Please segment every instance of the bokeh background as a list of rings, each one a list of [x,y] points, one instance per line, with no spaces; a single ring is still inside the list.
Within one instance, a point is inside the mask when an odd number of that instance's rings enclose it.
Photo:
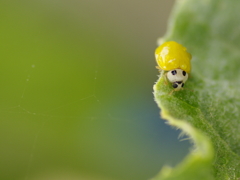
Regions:
[[[164,164],[173,166],[180,162],[189,151],[189,142],[178,140],[179,131],[171,128],[159,116],[159,110],[153,98],[152,89],[159,73],[155,67],[154,52],[156,45],[157,38],[164,35],[169,15],[174,3],[174,0],[157,0],[149,1],[141,0],[123,1],[105,0],[32,0],[14,1],[0,0],[0,9],[0,104],[0,179],[5,180],[114,180],[146,180],[156,175]]]

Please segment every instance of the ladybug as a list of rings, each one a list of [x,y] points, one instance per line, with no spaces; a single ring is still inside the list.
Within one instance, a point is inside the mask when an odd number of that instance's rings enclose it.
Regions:
[[[155,55],[156,61],[158,65],[157,68],[159,69],[167,72],[166,75],[168,80],[172,83],[172,87],[173,87],[175,91],[179,91],[184,85],[188,78],[188,74],[190,73],[191,69],[191,58],[192,58],[190,53],[188,53],[186,48],[180,44],[174,41],[170,41],[164,43],[158,47],[155,51]]]

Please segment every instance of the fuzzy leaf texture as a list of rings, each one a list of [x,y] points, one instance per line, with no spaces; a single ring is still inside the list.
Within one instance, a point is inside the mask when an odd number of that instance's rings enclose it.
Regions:
[[[189,78],[185,85],[186,89],[170,94],[172,90],[170,83],[166,85],[163,72],[154,86],[154,95],[157,103],[161,110],[161,116],[168,121],[169,124],[181,129],[183,133],[187,134],[194,143],[194,147],[186,158],[180,164],[173,168],[165,166],[153,180],[240,180],[240,74],[240,1],[236,0],[178,0],[175,5],[166,36],[161,39],[162,42],[173,40],[185,46],[192,55],[192,70]]]

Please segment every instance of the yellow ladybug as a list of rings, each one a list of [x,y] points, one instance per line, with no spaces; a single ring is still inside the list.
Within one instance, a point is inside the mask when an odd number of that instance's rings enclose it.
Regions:
[[[166,71],[168,71],[166,75],[168,79],[172,84],[172,87],[177,91],[181,89],[184,85],[188,78],[188,73],[190,73],[191,67],[190,60],[191,62],[191,54],[187,52],[186,48],[180,44],[174,41],[170,41],[164,43],[157,48],[155,52],[155,56],[158,66],[157,68]]]

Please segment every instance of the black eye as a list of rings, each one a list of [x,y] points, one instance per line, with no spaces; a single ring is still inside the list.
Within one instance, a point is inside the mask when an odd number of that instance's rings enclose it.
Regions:
[[[172,72],[171,70],[172,75],[176,75],[177,73],[176,69],[175,71],[174,69]]]
[[[173,88],[177,88],[179,86],[175,83],[173,84],[172,85]]]
[[[184,71],[182,72],[183,76],[186,76],[186,72]]]
[[[182,88],[184,85],[184,83],[182,83]]]

